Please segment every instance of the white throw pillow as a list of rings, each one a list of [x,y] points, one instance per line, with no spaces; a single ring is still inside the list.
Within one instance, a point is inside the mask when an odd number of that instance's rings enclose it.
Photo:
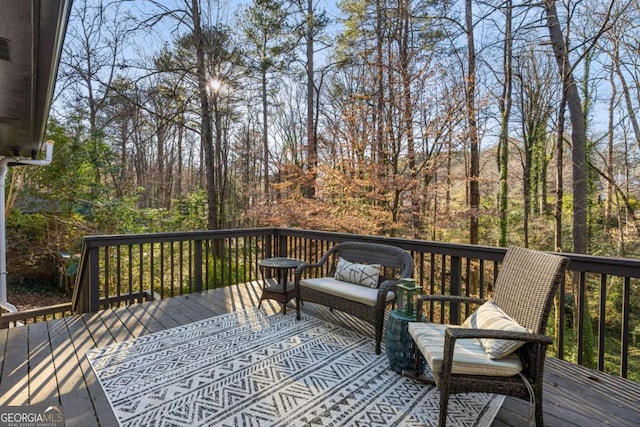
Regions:
[[[481,306],[463,322],[463,327],[477,329],[489,329],[522,332],[531,332],[519,324],[509,316],[491,300],[485,303]],[[520,341],[488,338],[481,338],[479,340],[487,355],[491,359],[500,359],[509,355],[519,348],[524,345],[524,341]]]
[[[381,265],[377,264],[360,264],[352,263],[346,260],[339,258],[334,277],[337,280],[348,282],[373,288],[377,288],[378,284]]]

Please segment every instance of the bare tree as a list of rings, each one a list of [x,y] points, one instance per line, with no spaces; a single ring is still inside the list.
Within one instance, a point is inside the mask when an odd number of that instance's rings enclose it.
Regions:
[[[574,68],[593,47],[595,43],[606,31],[610,24],[610,11],[616,1],[612,2],[603,18],[601,26],[592,38],[592,43],[586,46],[581,57],[572,62],[569,55],[568,42],[570,35],[569,20],[567,20],[567,27],[564,33],[561,26],[555,0],[544,0],[544,6],[551,44],[559,71],[563,89],[570,115],[571,125],[572,153],[573,211],[573,231],[574,253],[586,253],[588,244],[587,210],[587,177],[586,134],[585,119],[580,94],[574,74]]]
[[[287,65],[287,56],[292,49],[291,36],[287,31],[286,24],[288,13],[282,1],[278,0],[254,0],[252,4],[243,11],[240,23],[246,43],[244,52],[250,75],[256,74],[260,84],[260,93],[262,105],[263,180],[264,196],[269,198],[269,167],[270,163],[269,146],[269,126],[268,122],[269,114],[269,86],[271,82],[269,78],[274,74],[281,73]]]
[[[467,64],[466,87],[466,109],[468,124],[468,137],[470,152],[469,191],[470,221],[469,232],[469,242],[472,244],[479,244],[480,189],[479,185],[480,163],[480,154],[476,105],[476,57],[474,35],[473,8],[473,4],[472,0],[465,0],[465,27],[467,43]]]
[[[509,145],[509,126],[512,103],[512,84],[513,80],[512,73],[513,44],[512,23],[512,0],[507,0],[504,6],[505,20],[503,58],[503,74],[504,72],[502,93],[499,102],[499,107],[501,115],[501,124],[498,155],[498,164],[500,184],[499,187],[499,198],[498,207],[500,219],[500,228],[499,245],[504,247],[507,243],[507,239],[508,223],[507,219],[508,205],[508,183]]]
[[[120,9],[120,4],[116,2],[82,0],[74,4],[65,43],[61,64],[61,76],[62,84],[72,106],[69,110],[81,117],[86,117],[88,132],[87,142],[91,145],[96,185],[93,190],[99,191],[100,183],[104,184],[105,172],[101,167],[107,163],[104,158],[103,134],[104,128],[109,122],[110,118],[101,116],[111,95],[110,89],[118,76],[119,66],[130,30],[130,21],[126,12]],[[95,193],[96,198],[100,194]]]

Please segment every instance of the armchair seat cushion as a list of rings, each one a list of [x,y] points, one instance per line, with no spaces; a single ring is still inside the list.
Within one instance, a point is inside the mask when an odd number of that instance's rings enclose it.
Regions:
[[[327,294],[351,301],[358,302],[373,307],[377,305],[378,289],[338,280],[332,277],[322,277],[320,278],[306,278],[300,280],[300,286],[308,288]],[[386,298],[387,302],[393,301],[395,297],[394,292],[388,292]]]
[[[507,377],[519,374],[522,369],[522,362],[515,352],[498,360],[489,359],[482,345],[474,339],[456,339],[452,369],[452,374],[481,375]],[[445,335],[445,329],[458,326],[416,322],[409,322],[408,330],[418,348],[430,366],[433,374],[439,374],[442,369]]]

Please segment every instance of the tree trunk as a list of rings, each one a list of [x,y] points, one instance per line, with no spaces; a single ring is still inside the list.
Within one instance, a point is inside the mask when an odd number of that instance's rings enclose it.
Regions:
[[[508,174],[509,152],[508,148],[509,138],[509,123],[512,104],[512,51],[513,43],[511,31],[512,15],[512,0],[506,0],[505,7],[505,34],[503,54],[503,70],[504,74],[503,89],[502,95],[499,101],[499,106],[501,114],[501,129],[498,154],[498,161],[500,177],[499,196],[499,207],[500,227],[499,246],[506,247],[507,243],[508,223],[507,219],[508,209]]]
[[[307,75],[307,121],[306,125],[307,135],[307,162],[309,175],[307,178],[308,182],[306,186],[306,196],[311,199],[315,197],[315,189],[317,170],[317,142],[315,130],[314,96],[315,92],[314,79],[314,27],[313,4],[312,0],[308,0],[307,7],[307,26],[306,49],[307,65],[306,69]]]
[[[468,52],[467,63],[466,95],[467,113],[469,128],[470,160],[469,183],[470,219],[469,236],[469,240],[471,244],[479,244],[479,213],[480,200],[479,177],[479,143],[475,104],[475,83],[476,63],[473,27],[472,0],[465,0],[466,31],[467,35],[467,48]]]
[[[262,70],[261,80],[262,100],[262,115],[263,127],[262,134],[263,154],[264,160],[263,177],[264,195],[267,200],[269,199],[269,160],[268,133],[268,114],[267,110],[268,106],[267,81],[266,70]]]
[[[222,115],[220,111],[220,97],[218,93],[214,93],[212,105],[213,109],[214,127],[212,131],[214,132],[214,165],[217,200],[216,208],[217,214],[218,228],[224,228],[226,224],[225,211],[224,207],[226,195],[226,176],[224,168],[226,163],[225,158],[223,158],[224,147],[223,134]]]
[[[165,200],[171,200],[165,193],[166,189],[165,164],[165,142],[167,138],[165,122],[163,118],[159,117],[158,118],[156,133],[157,145],[157,169],[156,195],[154,203],[156,208],[166,208],[169,206],[165,206]]]
[[[180,121],[177,130],[178,134],[177,147],[177,168],[176,185],[175,194],[176,198],[180,198],[182,196],[183,176],[183,147],[184,129],[184,118],[181,112]]]
[[[563,179],[564,157],[564,120],[566,104],[566,98],[563,92],[561,97],[561,101],[559,106],[557,118],[558,125],[556,139],[556,189],[555,212],[554,216],[555,224],[555,250],[558,252],[563,252],[563,235],[562,231],[563,203],[564,194],[563,189],[564,184]]]
[[[624,97],[627,110],[629,114],[628,117],[632,125],[637,145],[640,147],[640,127],[636,115],[636,109],[634,108],[629,88],[627,84],[626,79],[620,67],[620,58],[619,58],[617,42],[614,41],[615,45],[614,50],[616,57],[612,58],[617,76],[618,76]]]
[[[567,48],[558,18],[555,0],[545,0],[544,3],[551,42],[562,81],[563,89],[569,110],[572,127],[572,160],[573,182],[573,231],[574,253],[587,253],[588,232],[587,227],[587,173],[586,150],[586,136],[585,121],[579,92],[569,61]]]
[[[384,159],[384,107],[385,103],[383,55],[383,18],[381,0],[376,0],[376,61],[375,68],[376,92],[376,104],[374,113],[374,117],[376,129],[376,137],[375,146],[376,160],[378,163],[378,172],[381,177],[386,175],[386,167]]]
[[[196,69],[197,73],[200,103],[202,116],[200,127],[201,137],[201,141],[204,151],[204,156],[206,172],[206,176],[208,209],[208,227],[212,230],[218,229],[218,197],[215,179],[215,159],[213,149],[213,139],[211,122],[212,120],[209,102],[207,74],[205,68],[204,39],[200,22],[199,0],[192,0],[193,33],[196,49]]]
[[[411,17],[409,8],[410,4],[409,0],[401,0],[399,3],[399,28],[400,34],[399,41],[400,69],[403,94],[402,108],[403,122],[406,134],[407,146],[407,159],[410,178],[416,182],[415,186],[411,186],[410,193],[412,224],[413,232],[415,238],[420,238],[422,230],[422,224],[420,200],[420,186],[417,179],[415,140],[413,126],[413,115],[414,115],[410,68],[411,59],[409,42],[409,36],[411,29]]]
[[[617,88],[614,79],[614,70],[611,66],[610,76],[611,92],[608,113],[608,136],[607,151],[606,170],[608,175],[613,178],[614,174],[613,166],[614,156],[614,118],[617,95]],[[613,207],[614,188],[612,182],[607,182],[605,207],[604,212],[605,223],[604,230],[606,233],[610,223],[613,219],[612,211]],[[621,235],[625,233],[620,233]]]

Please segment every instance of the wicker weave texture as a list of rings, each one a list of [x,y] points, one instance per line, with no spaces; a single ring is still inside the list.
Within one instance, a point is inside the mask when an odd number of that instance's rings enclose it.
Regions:
[[[507,395],[527,400],[535,399],[535,417],[536,425],[543,427],[542,394],[544,365],[547,347],[553,342],[545,334],[554,295],[563,282],[566,269],[568,265],[568,259],[558,255],[517,247],[509,247],[501,264],[494,289],[493,299],[501,309],[519,323],[529,329],[532,333],[455,328],[446,330],[444,349],[444,360],[442,371],[432,379],[441,390],[440,409],[440,427],[445,425],[448,402],[450,394],[474,392],[487,392]],[[494,377],[475,375],[458,375],[451,372],[456,339],[468,339],[481,337],[521,340],[526,342],[517,352],[523,364],[522,376],[506,377]],[[443,296],[421,295],[418,310],[422,311],[422,301],[442,301],[448,299],[458,301],[480,302],[477,298],[468,298],[457,296]],[[529,390],[522,377],[526,378],[534,395],[529,397]]]
[[[387,291],[395,291],[395,286],[400,279],[413,276],[413,259],[409,253],[395,246],[361,242],[345,242],[337,245],[328,250],[316,264],[303,264],[296,269],[295,281],[296,293],[296,306],[299,319],[302,302],[310,302],[320,304],[352,315],[373,325],[376,339],[376,354],[380,353],[385,308],[389,304],[386,299]],[[328,271],[333,275],[338,257],[342,258],[353,263],[372,264],[380,264],[383,272],[379,280],[377,304],[373,307],[300,286],[300,279],[318,271]]]
[[[510,247],[506,253],[500,268],[495,285],[493,298],[497,305],[520,324],[536,334],[545,334],[553,298],[564,275],[568,262],[567,258],[552,254],[519,247]]]

